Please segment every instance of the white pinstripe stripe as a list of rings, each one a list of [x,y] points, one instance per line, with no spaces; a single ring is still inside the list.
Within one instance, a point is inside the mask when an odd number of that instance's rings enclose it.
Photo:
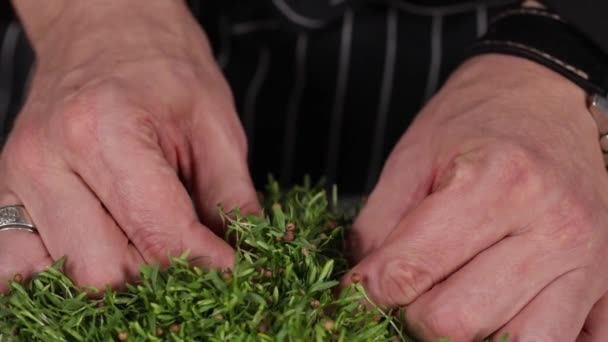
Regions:
[[[376,124],[373,138],[371,159],[368,170],[366,186],[365,191],[371,190],[380,171],[382,160],[384,141],[384,137],[392,94],[394,77],[396,62],[397,43],[398,33],[397,29],[398,23],[398,14],[395,8],[389,8],[387,15],[387,34],[384,67],[380,92],[380,97],[376,119]]]
[[[484,4],[479,4],[476,10],[476,25],[477,37],[481,36],[486,32],[488,23],[488,19],[487,6]]]
[[[283,151],[281,171],[281,182],[285,184],[290,181],[293,171],[294,155],[297,131],[296,127],[299,112],[299,108],[306,83],[306,65],[308,42],[308,35],[302,32],[298,37],[296,46],[295,61],[295,83],[289,98],[285,126],[283,144]]]
[[[273,2],[278,9],[290,20],[299,25],[310,28],[321,28],[325,24],[323,21],[313,18],[306,17],[298,13],[294,10],[283,0],[273,0]]]
[[[16,22],[12,22],[8,27],[3,38],[0,48],[0,129],[0,133],[4,131],[4,125],[11,100],[13,89],[14,62],[17,45],[21,32],[21,28]]]
[[[251,151],[253,150],[254,138],[254,120],[258,94],[266,78],[269,68],[271,56],[270,51],[267,47],[262,47],[259,52],[257,66],[252,79],[246,91],[244,103],[243,125],[248,137],[248,143]]]
[[[436,14],[432,16],[431,39],[431,57],[429,65],[429,70],[426,85],[424,99],[427,100],[431,97],[436,90],[438,86],[442,55],[442,40],[443,18],[442,14]]]
[[[352,36],[354,17],[353,11],[349,8],[344,15],[341,37],[339,60],[339,65],[337,79],[337,84],[334,103],[331,114],[330,123],[328,151],[326,161],[326,174],[329,184],[333,183],[336,176],[340,147],[342,118],[344,109],[344,103],[346,94],[351,52]]]

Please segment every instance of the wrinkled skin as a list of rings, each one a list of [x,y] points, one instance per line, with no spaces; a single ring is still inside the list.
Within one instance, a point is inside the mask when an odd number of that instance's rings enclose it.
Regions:
[[[82,16],[69,14],[83,9],[72,5],[43,40],[35,41],[38,63],[30,95],[2,152],[0,163],[0,205],[24,204],[39,230],[39,235],[19,231],[1,232],[0,237],[0,289],[6,289],[6,280],[16,272],[28,275],[62,256],[67,256],[66,271],[80,284],[102,287],[107,283],[118,286],[137,275],[139,263],[167,262],[168,253],[176,255],[187,249],[194,255],[209,257],[200,263],[220,267],[230,267],[233,261],[233,249],[218,236],[222,228],[217,203],[228,209],[239,207],[250,213],[260,210],[246,164],[246,140],[235,110],[229,88],[215,63],[205,36],[182,3],[178,5],[164,8],[162,14],[167,22],[158,22],[155,16],[135,6],[96,20],[94,16],[87,17],[86,30],[78,30]],[[110,9],[98,7],[99,13]]]
[[[500,336],[507,332],[516,341],[608,341],[608,305],[605,298],[608,287],[608,211],[608,177],[604,168],[595,125],[586,107],[584,92],[569,81],[541,66],[519,58],[499,55],[484,55],[470,60],[460,67],[443,88],[422,111],[393,151],[383,170],[380,180],[354,225],[353,251],[359,264],[351,271],[360,274],[371,296],[382,305],[405,308],[410,330],[426,341],[436,341],[439,337],[448,336],[455,342],[477,340],[489,335]]]

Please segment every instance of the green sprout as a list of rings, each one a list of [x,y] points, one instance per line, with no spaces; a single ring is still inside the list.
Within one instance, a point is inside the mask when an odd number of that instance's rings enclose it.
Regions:
[[[233,270],[208,269],[197,266],[199,259],[189,257],[187,252],[179,256],[170,258],[170,265],[163,269],[157,265],[141,266],[140,280],[122,290],[109,288],[94,298],[89,294],[96,289],[78,287],[62,272],[63,258],[42,272],[35,274],[27,284],[15,280],[9,281],[10,293],[0,296],[0,341],[275,341],[414,341],[405,335],[402,320],[394,312],[384,311],[372,304],[361,284],[356,283],[341,289],[339,280],[349,266],[344,254],[345,237],[353,217],[338,211],[335,190],[331,204],[326,193],[320,186],[311,186],[309,181],[285,191],[281,190],[276,182],[270,181],[264,200],[265,217],[243,215],[237,210],[223,216],[227,229],[227,239],[234,242],[237,251]]]

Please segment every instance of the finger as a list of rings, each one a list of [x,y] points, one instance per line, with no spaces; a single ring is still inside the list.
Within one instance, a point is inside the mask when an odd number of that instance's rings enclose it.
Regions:
[[[7,281],[10,279],[15,279],[15,275],[20,274],[25,281],[32,273],[41,271],[46,267],[53,263],[41,240],[37,234],[23,231],[11,230],[13,231],[4,231],[0,232],[0,293],[4,292],[8,290],[8,285]]]
[[[77,284],[93,286],[101,290],[107,285],[119,287],[137,277],[139,264],[143,263],[143,259],[95,196],[77,175],[66,169],[47,169],[44,174],[39,174],[37,183],[30,182],[30,184],[20,183],[21,192],[30,214],[39,226],[39,233],[51,256],[56,260],[65,256],[64,270]]]
[[[443,179],[438,180],[437,190],[426,198],[402,220],[380,248],[357,264],[350,273],[359,273],[370,295],[378,304],[392,306],[403,306],[410,303],[436,283],[458,269],[480,252],[488,248],[516,229],[520,229],[520,222],[532,222],[537,213],[526,208],[524,199],[535,198],[525,189],[529,180],[511,179],[500,163],[492,162],[482,156],[473,153],[464,155],[454,160],[452,167]],[[519,186],[511,186],[515,182],[519,182]],[[349,274],[344,279],[348,283]],[[522,176],[515,174],[515,178]]]
[[[608,295],[606,293],[593,307],[577,340],[577,342],[601,342],[608,341]]]
[[[102,202],[116,222],[148,263],[159,262],[166,263],[169,255],[178,255],[189,249],[193,257],[206,257],[199,262],[219,267],[232,267],[234,252],[230,246],[205,227],[200,224],[187,191],[179,179],[176,171],[167,161],[162,151],[156,130],[146,118],[146,114],[128,107],[116,106],[117,112],[112,114],[123,118],[118,121],[101,122],[97,128],[91,133],[89,125],[77,126],[71,137],[72,150],[79,151],[70,161],[74,168]],[[96,137],[93,142],[77,148],[75,145],[90,141],[89,133]]]
[[[517,317],[505,332],[516,334],[522,333],[525,341],[533,341],[537,339],[527,339],[528,334],[536,333],[540,339],[542,333],[551,334],[545,330],[551,324],[542,320],[549,320],[556,323],[563,319],[559,311],[551,311],[560,305],[570,306],[572,322],[576,327],[579,317],[582,322],[592,303],[597,299],[589,290],[588,274],[576,271],[568,272],[577,268],[573,251],[565,249],[556,252],[553,241],[541,241],[524,236],[516,236],[507,238],[478,255],[461,269],[417,299],[406,309],[411,327],[418,335],[430,340],[440,337],[448,337],[456,341],[480,340],[494,332],[516,315]],[[523,331],[524,326],[531,329],[536,327],[529,322],[538,323],[535,331]],[[517,314],[533,299],[532,306]],[[572,326],[562,325],[571,334]],[[552,303],[558,297],[562,304]],[[555,340],[541,338],[540,341],[551,341]],[[520,318],[525,316],[526,322],[522,322]],[[570,339],[558,339],[566,341],[574,339],[575,335]],[[589,308],[582,304],[589,302]]]
[[[590,294],[588,281],[590,277],[582,269],[563,275],[547,287],[512,320],[496,333],[497,337],[509,334],[510,340],[517,341],[575,341],[583,326],[586,318],[593,305],[595,294]]]
[[[42,271],[46,266],[50,265],[52,261],[43,243],[38,234],[25,231],[11,230],[0,232],[0,293],[4,292],[8,290],[8,279],[15,279],[15,275],[19,274],[25,281],[32,273]],[[15,195],[9,195],[5,189],[0,197],[0,207],[21,204]]]
[[[191,135],[193,159],[193,173],[192,177],[195,203],[200,217],[204,223],[222,236],[223,227],[218,205],[227,212],[237,208],[243,213],[250,214],[256,214],[261,213],[261,208],[256,191],[249,173],[247,162],[246,145],[239,126],[233,129],[234,133],[230,134],[226,132],[225,123],[211,120],[206,120],[195,124]]]
[[[419,145],[409,141],[408,136],[400,143],[391,154],[384,167],[378,182],[355,221],[349,237],[350,251],[354,260],[359,261],[376,249],[382,244],[404,215],[411,211],[430,191],[432,176],[432,167],[431,154],[428,150],[428,144]]]

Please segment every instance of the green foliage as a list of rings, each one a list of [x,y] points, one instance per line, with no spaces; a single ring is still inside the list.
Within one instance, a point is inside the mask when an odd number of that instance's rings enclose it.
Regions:
[[[282,193],[275,182],[270,183],[265,201],[265,218],[242,215],[237,211],[225,216],[229,241],[234,241],[237,249],[236,262],[232,271],[199,268],[186,254],[173,258],[169,267],[161,271],[158,266],[141,266],[141,281],[119,292],[108,288],[101,299],[91,298],[61,272],[63,259],[37,275],[26,285],[10,281],[10,293],[0,298],[0,341],[241,341],[383,341],[408,340],[401,333],[401,326],[390,314],[363,304],[368,300],[362,287],[356,283],[340,291],[338,281],[348,266],[343,254],[344,233],[350,220],[332,210],[324,191],[306,184]]]

